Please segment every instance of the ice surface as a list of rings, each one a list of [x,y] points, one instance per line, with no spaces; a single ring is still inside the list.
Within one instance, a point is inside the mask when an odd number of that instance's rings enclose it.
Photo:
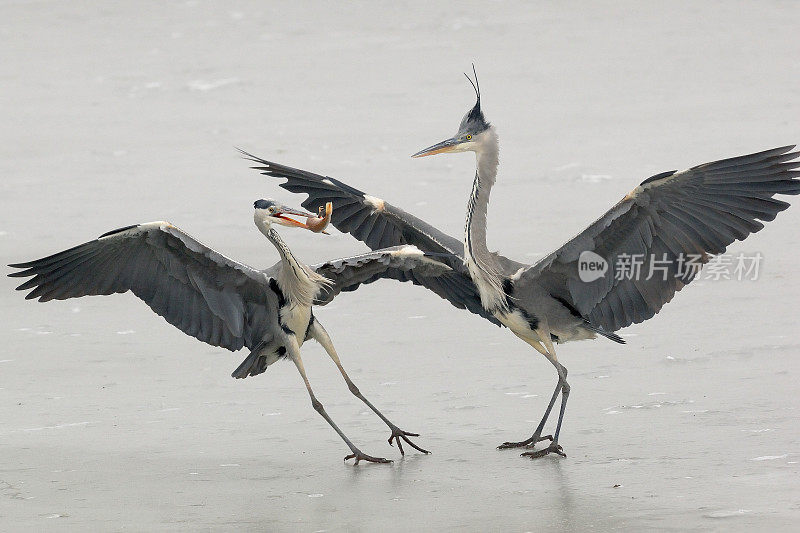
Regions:
[[[568,457],[531,461],[494,446],[530,435],[556,383],[551,365],[509,333],[452,307],[421,288],[379,281],[314,312],[332,335],[346,368],[367,397],[433,454],[400,456],[382,423],[352,397],[319,345],[303,346],[311,382],[334,419],[365,452],[397,459],[392,465],[345,464],[346,447],[314,411],[293,365],[279,363],[257,379],[233,380],[229,375],[244,356],[198,343],[168,325],[130,294],[39,304],[12,290],[20,280],[0,277],[2,344],[0,375],[0,522],[6,530],[99,530],[418,531],[795,530],[800,519],[799,284],[795,279],[800,251],[800,206],[796,205],[731,252],[762,252],[762,276],[753,283],[707,281],[687,287],[654,319],[625,331],[627,346],[601,340],[559,346],[559,357],[569,369],[572,392],[561,440]],[[475,61],[487,116],[498,128],[502,145],[500,173],[489,212],[489,245],[516,259],[532,261],[571,237],[648,176],[724,157],[800,142],[800,13],[793,2],[546,3],[486,2],[338,4],[235,2],[2,2],[0,159],[0,264],[39,258],[132,223],[167,219],[229,256],[259,267],[273,264],[277,254],[252,225],[252,200],[268,196],[293,205],[302,200],[246,167],[233,146],[280,162],[330,175],[412,212],[459,237],[475,164],[468,155],[412,160],[409,155],[452,134],[474,97],[462,74]],[[364,250],[363,245],[336,233],[330,237],[286,230],[283,236],[298,256],[311,263]]]

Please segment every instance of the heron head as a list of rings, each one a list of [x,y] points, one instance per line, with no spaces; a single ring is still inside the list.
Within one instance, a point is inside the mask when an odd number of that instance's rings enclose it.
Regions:
[[[454,136],[424,149],[412,155],[412,157],[423,157],[443,153],[447,153],[471,151],[475,152],[479,151],[485,133],[489,130],[491,125],[486,120],[481,109],[480,92],[476,73],[473,64],[474,82],[466,73],[465,75],[475,91],[477,99],[473,107],[466,113],[461,122],[457,132]]]
[[[318,218],[317,216],[304,210],[292,208],[279,203],[271,199],[260,199],[253,203],[255,209],[254,218],[257,225],[261,224],[266,225],[277,224],[289,227],[297,227],[305,229],[313,230],[309,223]],[[299,221],[291,216],[300,217]]]

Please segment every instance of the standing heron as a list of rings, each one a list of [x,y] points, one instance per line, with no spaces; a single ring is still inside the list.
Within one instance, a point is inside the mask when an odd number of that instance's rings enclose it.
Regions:
[[[41,259],[9,266],[25,270],[8,274],[13,277],[34,277],[19,286],[16,290],[30,290],[25,299],[38,298],[40,302],[131,291],[154,311],[183,332],[211,345],[234,351],[247,347],[252,351],[231,376],[238,378],[258,375],[279,359],[288,357],[294,362],[309,393],[313,407],[344,440],[351,452],[345,459],[384,463],[390,460],[368,455],[359,450],[331,419],[315,396],[305,372],[300,350],[305,340],[314,339],[322,345],[337,367],[351,392],[380,417],[391,428],[390,445],[395,440],[402,455],[404,442],[424,453],[429,453],[408,439],[419,435],[401,430],[366,399],[345,372],[328,333],[312,312],[312,303],[324,305],[340,292],[353,290],[359,285],[377,280],[389,270],[401,272],[416,268],[431,276],[448,271],[448,267],[426,256],[414,246],[402,245],[308,267],[296,258],[274,228],[275,224],[321,232],[331,216],[320,217],[264,199],[255,202],[254,223],[279,252],[280,262],[262,271],[232,260],[204,245],[170,223],[161,221],[135,225],[108,232],[94,240]],[[307,221],[297,220],[291,216],[307,217]]]
[[[478,83],[468,77],[478,100],[462,119],[456,135],[412,155],[417,158],[442,153],[475,152],[477,165],[468,205],[463,242],[454,238],[381,199],[362,192],[338,180],[250,156],[263,174],[287,180],[279,185],[287,190],[309,195],[302,205],[310,210],[331,201],[334,206],[333,226],[361,240],[373,249],[410,243],[429,253],[437,253],[453,270],[435,278],[411,271],[402,276],[386,275],[424,286],[457,306],[504,326],[547,358],[557,371],[558,381],[542,419],[528,439],[500,444],[499,448],[533,448],[538,441],[551,440],[547,448],[521,454],[533,458],[553,453],[565,456],[558,441],[570,388],[565,367],[558,361],[554,344],[602,336],[619,343],[625,343],[614,331],[651,318],[685,285],[695,277],[697,268],[684,268],[688,257],[701,267],[714,254],[723,253],[728,245],[764,228],[761,221],[771,221],[790,204],[774,198],[775,194],[800,194],[798,153],[790,146],[699,165],[683,171],[669,171],[649,177],[576,237],[531,266],[489,251],[486,242],[487,207],[498,169],[499,144],[496,130],[483,116]],[[597,279],[582,281],[578,267],[583,253],[604,262],[608,268]],[[645,277],[624,275],[625,259],[642,257],[640,273],[659,271],[659,275]],[[542,436],[543,429],[560,392],[562,401],[554,435]]]

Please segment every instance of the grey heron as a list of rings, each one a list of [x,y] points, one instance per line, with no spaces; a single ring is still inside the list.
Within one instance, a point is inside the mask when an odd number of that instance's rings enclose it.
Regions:
[[[391,430],[390,445],[395,440],[402,455],[404,442],[423,453],[429,453],[408,439],[419,435],[401,430],[367,400],[345,371],[328,333],[312,312],[312,304],[325,305],[341,292],[378,279],[389,270],[403,271],[417,268],[432,276],[448,271],[448,267],[428,257],[412,245],[403,245],[309,266],[297,259],[274,228],[275,224],[321,232],[330,218],[330,208],[319,216],[263,199],[254,202],[254,223],[279,252],[280,262],[263,271],[232,260],[204,245],[170,223],[162,221],[134,225],[107,232],[96,239],[41,259],[9,266],[23,270],[8,274],[13,277],[33,277],[19,286],[16,290],[30,290],[25,299],[38,298],[40,302],[131,291],[154,311],[183,332],[211,345],[235,351],[245,347],[252,351],[232,374],[235,379],[258,375],[282,357],[291,359],[300,373],[314,408],[342,438],[352,452],[344,459],[384,463],[390,460],[365,454],[348,438],[329,416],[313,391],[306,375],[300,350],[305,340],[313,339],[320,343],[337,367],[351,392],[382,419]],[[306,217],[306,221],[297,220],[293,217]]]
[[[309,195],[302,205],[310,210],[331,201],[335,208],[331,223],[341,231],[348,232],[374,249],[402,244],[413,244],[426,252],[439,254],[452,270],[441,276],[429,278],[411,270],[401,276],[387,272],[386,276],[424,286],[457,306],[507,328],[547,358],[557,371],[558,382],[539,424],[528,439],[500,444],[499,448],[529,448],[522,455],[534,458],[553,453],[565,456],[558,441],[570,388],[565,367],[558,360],[553,344],[602,337],[624,344],[615,331],[653,317],[685,285],[693,280],[698,270],[681,267],[689,256],[702,265],[714,254],[723,253],[728,245],[764,228],[762,221],[771,221],[790,204],[773,197],[777,194],[797,195],[800,189],[798,153],[789,146],[703,164],[683,171],[662,172],[643,181],[601,217],[558,249],[531,266],[489,251],[486,242],[487,211],[490,192],[497,176],[499,147],[496,131],[482,113],[479,86],[468,77],[478,99],[464,116],[455,135],[414,154],[413,158],[452,152],[475,152],[476,170],[468,205],[463,242],[383,200],[335,179],[250,156],[261,173],[286,180],[279,185],[290,191]],[[625,257],[642,256],[642,273],[659,260],[664,273],[650,278],[619,276]],[[596,279],[583,281],[578,270],[583,252],[599,257],[609,268]],[[543,437],[544,426],[560,393],[562,401],[554,434]],[[545,449],[534,450],[537,441],[551,440]]]

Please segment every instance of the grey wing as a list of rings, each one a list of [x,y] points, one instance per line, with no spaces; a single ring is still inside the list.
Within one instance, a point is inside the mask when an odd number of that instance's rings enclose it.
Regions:
[[[270,335],[276,325],[277,296],[269,288],[269,281],[264,274],[217,253],[167,222],[152,222],[109,232],[97,239],[42,259],[8,266],[24,269],[9,275],[13,277],[34,277],[19,286],[16,290],[30,290],[25,299],[39,298],[40,302],[91,295],[104,295],[131,291],[154,311],[182,331],[206,343],[235,351],[245,346],[251,349]]]
[[[374,250],[406,244],[411,244],[426,252],[453,254],[457,258],[463,258],[463,245],[461,241],[444,233],[416,217],[380,199],[368,195],[336,179],[271,162],[243,151],[244,157],[258,164],[252,167],[265,175],[287,179],[280,186],[289,191],[309,195],[301,205],[314,213],[328,202],[333,202],[332,224],[342,232],[351,234]],[[459,268],[455,262],[451,267]]]
[[[791,152],[793,145],[752,154],[703,164],[681,172],[666,172],[647,179],[584,231],[551,254],[522,273],[518,282],[533,282],[542,286],[554,296],[571,305],[592,324],[609,332],[650,318],[685,285],[692,281],[697,271],[693,265],[707,263],[710,254],[720,254],[735,240],[741,240],[764,227],[761,221],[771,221],[791,204],[774,198],[776,194],[798,195],[800,189],[798,152]],[[578,259],[584,251],[594,252],[607,262],[608,268],[602,277],[590,282],[581,281],[578,271]],[[638,275],[634,275],[636,257],[643,258]]]
[[[371,283],[380,279],[394,279],[402,282],[407,281],[424,286],[450,302],[454,306],[471,311],[499,325],[501,324],[482,307],[476,287],[468,275],[450,268],[447,263],[450,258],[444,254],[426,253],[411,245],[404,245],[379,250],[326,262],[310,268],[329,279],[332,283],[320,293],[315,300],[316,305],[325,305],[341,292],[354,291],[361,285]]]

